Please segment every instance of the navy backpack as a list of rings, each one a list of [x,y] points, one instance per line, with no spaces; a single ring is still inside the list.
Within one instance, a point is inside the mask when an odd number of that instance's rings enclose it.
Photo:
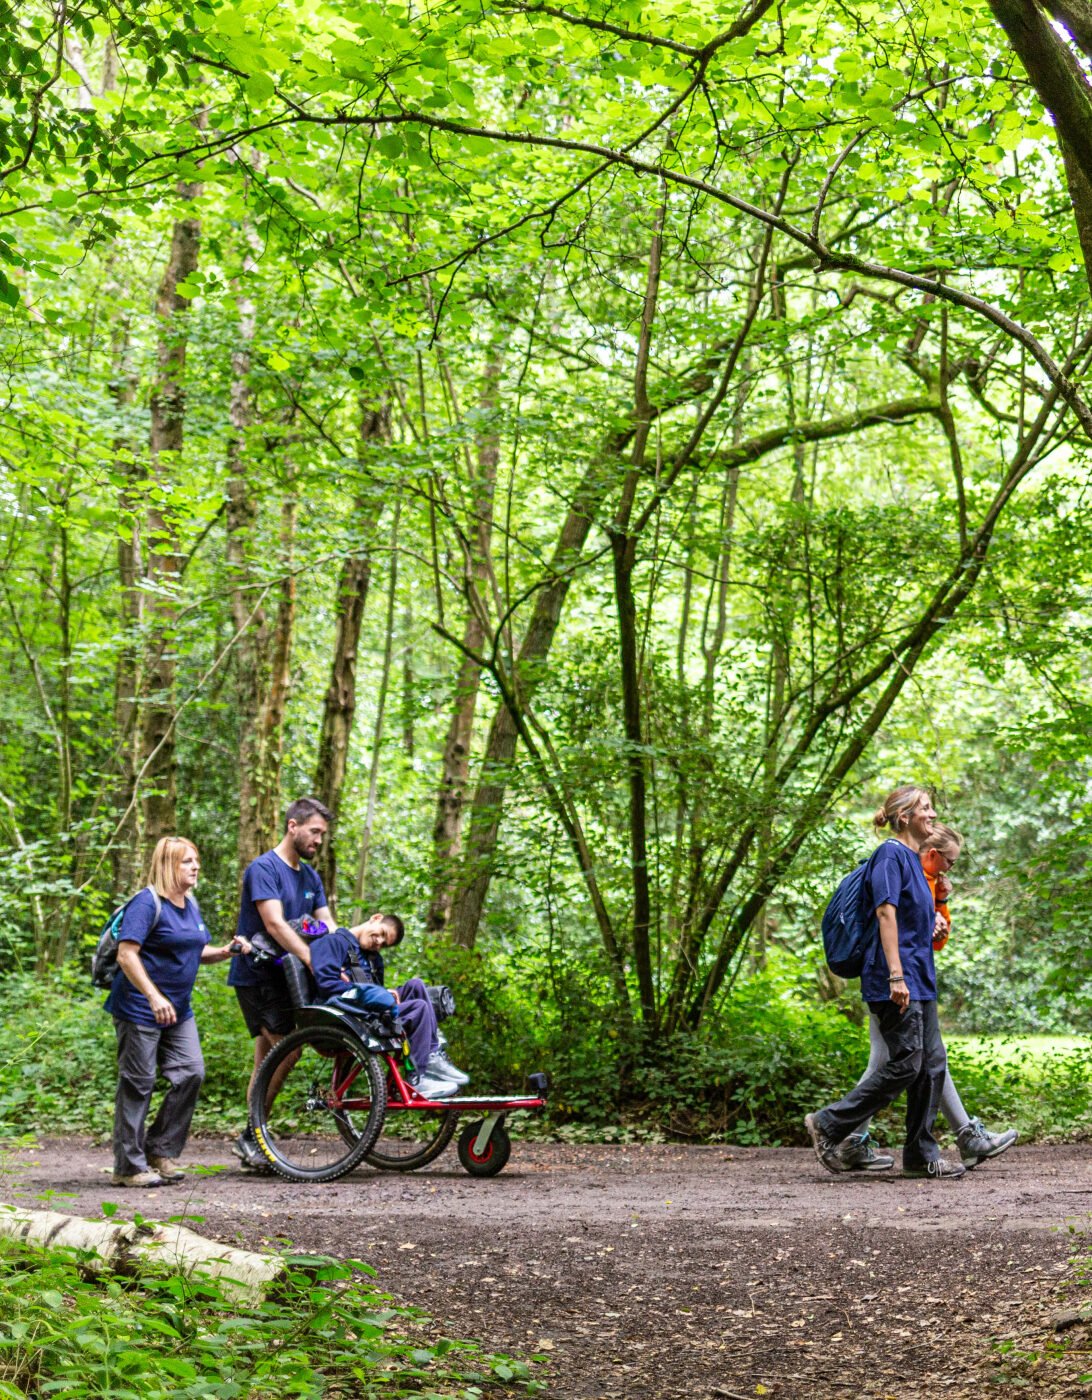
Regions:
[[[821,925],[825,957],[831,971],[842,978],[855,978],[861,976],[865,951],[871,941],[878,937],[878,921],[874,910],[865,907],[865,879],[873,860],[865,859],[839,883],[824,912]]]

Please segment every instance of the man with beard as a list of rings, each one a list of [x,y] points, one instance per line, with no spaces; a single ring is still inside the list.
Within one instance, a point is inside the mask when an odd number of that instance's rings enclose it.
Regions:
[[[311,961],[310,945],[289,924],[307,915],[333,929],[335,923],[319,873],[308,862],[319,850],[333,816],[325,806],[313,798],[300,798],[286,809],[286,832],[277,846],[251,861],[244,874],[236,936],[247,941],[263,929],[283,949],[294,954],[308,967]],[[294,1014],[283,969],[274,961],[245,954],[234,959],[228,981],[233,986],[254,1045],[254,1066],[248,1091],[248,1100],[257,1069],[274,1045],[294,1027]],[[247,1168],[267,1171],[268,1165],[248,1125],[231,1149]]]

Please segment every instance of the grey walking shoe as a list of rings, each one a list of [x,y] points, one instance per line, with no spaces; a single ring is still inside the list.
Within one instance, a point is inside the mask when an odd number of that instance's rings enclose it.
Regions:
[[[904,1165],[901,1173],[903,1177],[939,1180],[957,1180],[966,1175],[967,1169],[960,1163],[948,1162],[942,1158],[938,1158],[925,1163],[919,1167],[908,1167]]]
[[[453,1064],[442,1049],[432,1052],[425,1066],[424,1073],[430,1077],[436,1079],[448,1080],[462,1086],[469,1084],[470,1076]]]
[[[878,1172],[894,1168],[895,1160],[893,1156],[877,1152],[868,1131],[853,1133],[834,1149],[836,1155],[844,1165],[844,1170],[851,1171]]]
[[[840,1143],[827,1135],[819,1125],[817,1113],[807,1114],[804,1120],[804,1125],[809,1135],[818,1160],[823,1167],[832,1173],[837,1174],[850,1170],[838,1154]]]
[[[972,1118],[955,1136],[963,1165],[970,1171],[980,1162],[1003,1153],[1018,1140],[1018,1130],[1010,1129],[998,1134],[992,1134],[986,1130],[980,1119]]]
[[[438,1100],[456,1095],[460,1086],[453,1081],[437,1078],[429,1074],[418,1074],[408,1081],[418,1094],[429,1100]]]

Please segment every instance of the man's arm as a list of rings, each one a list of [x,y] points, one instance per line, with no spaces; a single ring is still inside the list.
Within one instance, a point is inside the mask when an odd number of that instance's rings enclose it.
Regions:
[[[278,899],[255,900],[255,906],[269,935],[286,951],[295,954],[307,967],[311,966],[311,954],[309,945],[290,926],[284,917],[283,902]]]

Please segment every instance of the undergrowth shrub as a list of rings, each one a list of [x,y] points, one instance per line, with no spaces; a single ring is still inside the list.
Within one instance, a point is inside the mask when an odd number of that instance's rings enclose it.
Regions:
[[[515,1134],[543,1131],[608,1139],[629,1136],[751,1144],[802,1144],[804,1113],[845,1093],[863,1070],[868,1056],[868,1029],[851,1018],[852,1002],[820,1002],[798,959],[772,954],[767,970],[740,979],[731,996],[696,1034],[652,1035],[633,1043],[619,1034],[597,970],[588,960],[546,969],[540,956],[529,950],[469,950],[406,940],[389,963],[390,986],[415,973],[454,988],[457,1014],[444,1024],[454,1060],[471,1072],[474,1092],[522,1092],[528,1072],[545,1069],[553,1080],[550,1107],[545,1120],[513,1119]],[[0,984],[0,1135],[34,1131],[110,1133],[116,1079],[113,1023],[101,1010],[104,994],[91,991],[81,969],[41,980],[17,973]],[[952,1071],[968,1110],[993,1127],[1015,1125],[1028,1138],[1084,1136],[1092,1122],[1092,1087],[1085,1075],[1086,1051],[1027,1059],[989,1041],[980,1049],[952,1049]],[[207,1069],[194,1128],[224,1133],[240,1130],[253,1048],[221,968],[201,972],[193,998]],[[885,1141],[899,1141],[902,1109],[898,1104],[878,1121]]]
[[[299,1258],[275,1293],[250,1304],[240,1303],[220,1280],[143,1273],[135,1277],[88,1270],[95,1256],[77,1251],[42,1250],[0,1241],[0,1286],[5,1302],[0,1328],[0,1400],[21,1400],[30,1395],[69,1400],[224,1400],[228,1397],[297,1397],[301,1400],[372,1400],[376,1397],[458,1397],[475,1400],[484,1395],[541,1393],[525,1362],[486,1352],[475,1343],[432,1336],[424,1315],[389,1298],[366,1280],[374,1271],[361,1262]]]

